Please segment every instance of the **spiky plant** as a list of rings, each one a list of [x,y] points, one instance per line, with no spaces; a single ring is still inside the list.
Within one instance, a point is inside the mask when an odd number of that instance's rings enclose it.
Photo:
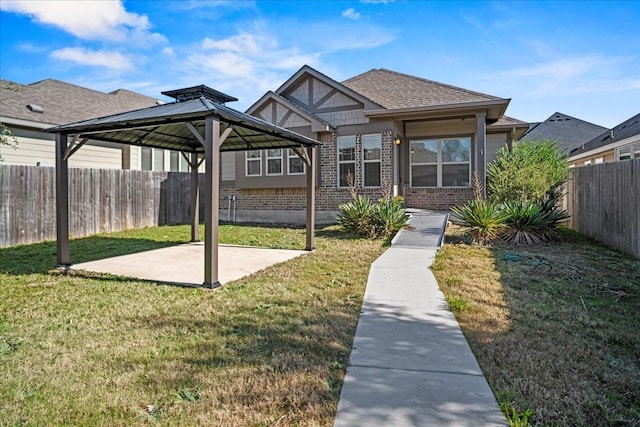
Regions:
[[[502,233],[506,228],[507,215],[503,211],[499,205],[490,201],[476,198],[464,205],[452,208],[453,213],[460,219],[461,223],[467,230],[467,234],[473,243],[487,244],[495,241],[499,239]]]
[[[516,244],[535,244],[543,241],[556,240],[560,237],[557,228],[560,223],[569,217],[566,211],[558,209],[554,202],[549,200],[541,203],[529,201],[514,201],[505,203],[503,207],[504,212],[508,215],[507,224],[507,229],[504,234],[504,239],[508,242]]]

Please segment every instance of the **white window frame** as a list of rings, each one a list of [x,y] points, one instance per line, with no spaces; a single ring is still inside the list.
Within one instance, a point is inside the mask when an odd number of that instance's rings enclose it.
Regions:
[[[595,164],[599,164],[604,163],[604,157],[599,157],[597,158],[596,158],[594,162]]]
[[[139,153],[139,169],[149,171],[169,171],[169,157],[165,151],[167,150],[153,147],[141,146]],[[145,150],[150,150],[151,156],[151,169],[143,169],[143,154]],[[158,164],[156,157],[156,152],[162,152],[162,164]]]
[[[287,152],[287,174],[290,175],[304,175],[306,172],[306,164],[302,158],[292,149],[288,147]],[[302,172],[292,172],[291,169],[291,160],[297,160],[295,159],[299,159],[302,165]]]
[[[267,176],[279,176],[283,175],[284,163],[284,148],[273,148],[265,150],[266,158],[266,167],[265,171]],[[269,164],[271,160],[280,160],[280,168],[279,172],[273,173],[269,171]],[[271,156],[270,153],[272,151],[279,151],[281,155],[277,156]]]
[[[245,153],[245,176],[250,177],[258,176],[262,176],[262,150],[246,150]],[[259,165],[259,173],[255,174],[249,174],[249,162],[257,162]],[[249,153],[258,153],[259,157],[249,157]]]
[[[353,165],[354,175],[353,173],[354,185],[357,181],[356,176],[356,160],[357,140],[356,135],[345,135],[341,136],[338,136],[336,140],[337,156],[337,188],[348,188],[348,185],[341,185],[340,180],[340,169],[341,165],[351,164]],[[353,140],[353,150],[354,156],[353,160],[340,160],[340,147],[341,139],[345,140],[348,138]]]
[[[378,133],[379,134],[367,134],[361,135],[361,147],[362,169],[362,182],[364,188],[380,188],[382,184],[382,135]],[[379,150],[380,156],[376,159],[370,160],[365,159],[365,140],[372,137],[377,137],[380,151]],[[380,166],[379,181],[379,185],[367,185],[366,178],[366,166],[364,165],[378,163]]]
[[[421,138],[413,138],[409,140],[410,153],[409,164],[410,182],[411,188],[470,188],[472,185],[471,175],[472,177],[472,152],[473,146],[471,137],[467,136],[449,136],[451,137],[439,138],[431,138],[427,137]],[[469,139],[469,161],[453,162],[443,162],[442,152],[442,148],[445,140],[449,140],[453,139]],[[446,165],[457,165],[455,164],[468,165],[468,169],[469,173],[468,178],[468,185],[464,186],[442,186],[443,166]],[[437,155],[436,162],[431,162],[413,163],[413,152],[412,143],[421,141],[437,141]],[[415,186],[413,183],[413,166],[433,166],[436,165],[436,177],[437,179],[436,186]]]

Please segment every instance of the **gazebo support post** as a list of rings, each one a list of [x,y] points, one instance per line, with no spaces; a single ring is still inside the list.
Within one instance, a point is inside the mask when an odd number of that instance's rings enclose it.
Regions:
[[[191,242],[200,242],[199,233],[199,195],[198,154],[193,152],[190,157],[191,183],[191,210],[192,214],[191,233]]]
[[[218,254],[219,200],[219,178],[220,150],[220,122],[213,116],[208,116],[205,120],[205,221],[205,264],[204,285],[213,288],[220,286],[218,275]]]
[[[309,162],[307,166],[307,187],[306,192],[307,196],[306,217],[306,246],[305,250],[310,251],[314,250],[315,215],[315,186],[316,176],[315,153],[315,147],[307,147],[306,149]]]
[[[68,141],[67,135],[56,133],[55,137],[56,185],[56,241],[57,249],[56,253],[57,259],[57,266],[65,270],[70,264],[69,235],[69,197],[68,192],[69,188],[68,167],[68,161],[65,155],[67,149]]]

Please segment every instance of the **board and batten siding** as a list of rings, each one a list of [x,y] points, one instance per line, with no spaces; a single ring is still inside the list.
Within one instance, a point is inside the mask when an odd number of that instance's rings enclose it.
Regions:
[[[635,159],[594,165],[572,168],[567,185],[567,210],[571,217],[569,221],[570,228],[596,239],[619,250],[640,258],[640,159]]]

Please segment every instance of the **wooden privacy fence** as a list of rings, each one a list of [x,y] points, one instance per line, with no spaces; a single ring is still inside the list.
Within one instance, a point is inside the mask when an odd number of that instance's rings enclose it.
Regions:
[[[133,170],[69,168],[70,233],[74,238],[99,233],[167,224],[189,223],[191,219],[190,194],[190,173],[138,171]],[[22,166],[5,166],[0,175],[0,247],[51,240],[56,239],[55,169],[50,167]],[[202,201],[199,206],[204,209]]]
[[[571,171],[567,185],[567,211],[571,216],[569,226],[576,231],[593,237],[598,240],[619,250],[640,258],[640,159],[636,159],[574,168]]]

